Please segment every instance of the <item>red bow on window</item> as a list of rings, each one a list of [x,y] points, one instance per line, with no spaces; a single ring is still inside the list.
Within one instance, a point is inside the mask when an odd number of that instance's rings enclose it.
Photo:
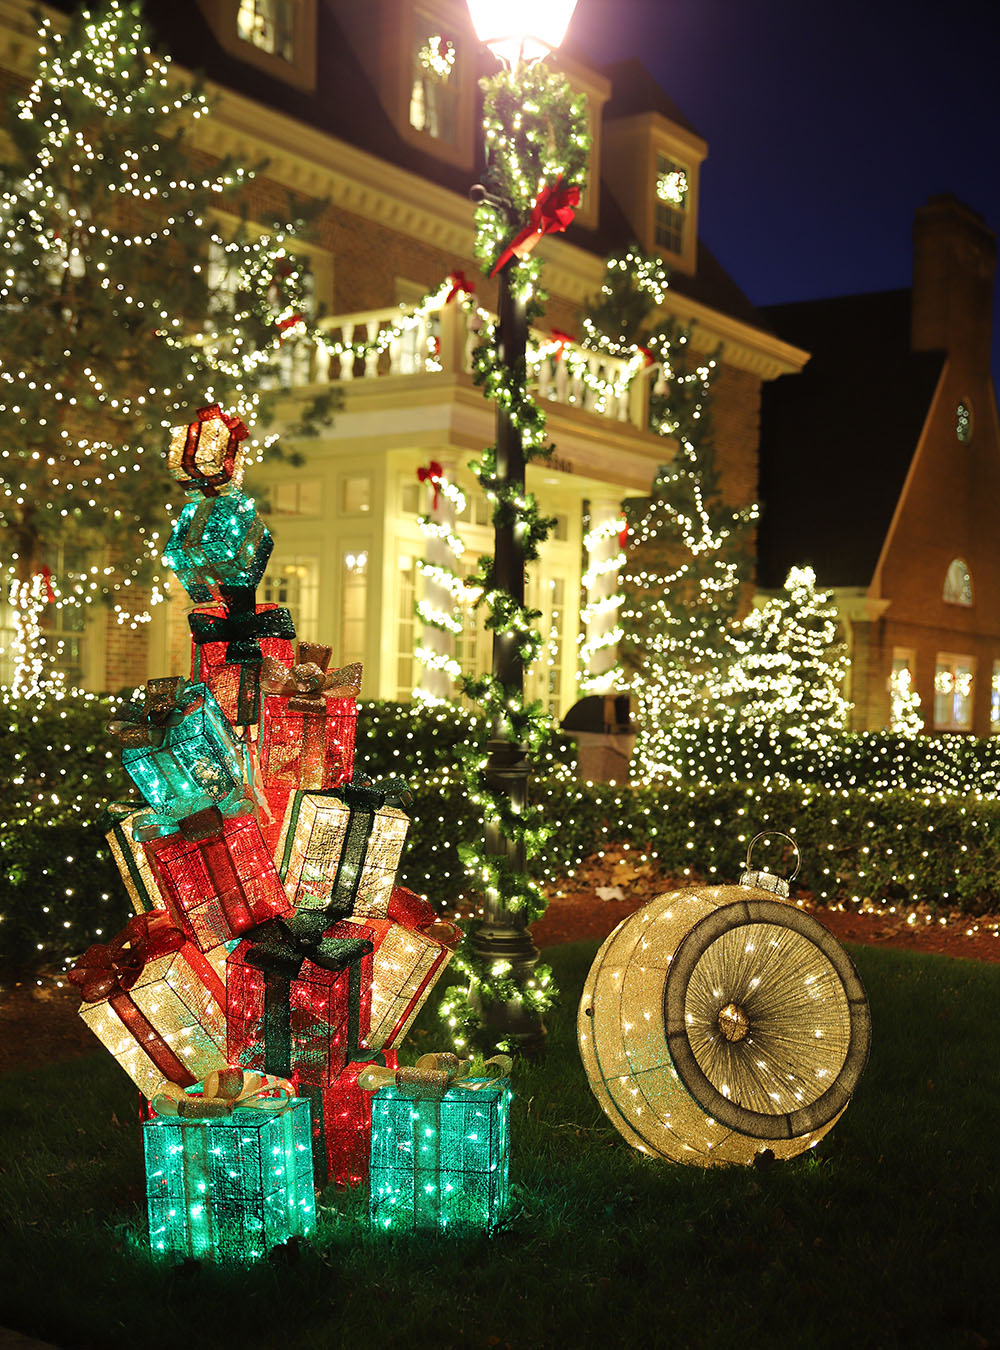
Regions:
[[[572,336],[560,330],[553,329],[551,333],[551,339],[558,344],[555,354],[555,360],[559,361],[562,359],[566,346],[571,344],[575,341]]]
[[[563,186],[561,174],[554,184],[542,188],[537,198],[528,223],[502,252],[491,273],[491,277],[501,270],[512,257],[522,258],[528,255],[545,234],[565,231],[573,220],[580,198],[579,186]]]
[[[417,470],[417,476],[420,483],[429,482],[434,490],[432,509],[437,510],[439,502],[440,489],[444,480],[443,469],[440,463],[432,460],[428,466],[422,467]]]
[[[56,604],[56,596],[51,581],[52,574],[51,570],[48,566],[43,564],[39,569],[37,574],[41,576],[46,595],[46,603],[51,604]]]
[[[444,300],[445,305],[449,304],[458,296],[462,294],[474,295],[475,289],[474,283],[465,277],[464,272],[460,270],[450,272],[447,278],[450,288]]]

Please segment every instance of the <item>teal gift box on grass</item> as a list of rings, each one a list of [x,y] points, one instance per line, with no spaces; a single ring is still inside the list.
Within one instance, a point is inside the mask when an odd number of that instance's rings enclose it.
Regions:
[[[225,1263],[252,1263],[292,1237],[304,1237],[316,1230],[310,1107],[305,1098],[292,1098],[290,1084],[226,1069],[205,1081],[205,1095],[164,1084],[164,1091],[153,1097],[154,1116],[143,1122],[150,1246],[154,1254],[214,1260]]]
[[[512,1095],[506,1076],[511,1062],[500,1055],[486,1065],[497,1077],[465,1077],[453,1071],[454,1056],[423,1055],[415,1069],[388,1070],[373,1066],[360,1074],[359,1085],[375,1090],[371,1110],[370,1221],[380,1229],[495,1229],[508,1205],[510,1134],[509,1107]],[[430,1061],[446,1065],[442,1070],[431,1065]]]

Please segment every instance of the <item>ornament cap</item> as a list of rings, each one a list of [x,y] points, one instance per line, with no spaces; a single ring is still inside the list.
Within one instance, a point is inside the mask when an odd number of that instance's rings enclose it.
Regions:
[[[748,845],[744,869],[740,876],[739,885],[743,887],[768,891],[782,898],[788,898],[790,891],[790,883],[799,873],[801,862],[801,853],[794,839],[784,832],[777,830],[759,831],[750,841]],[[787,879],[764,869],[756,869],[751,866],[751,855],[754,847],[759,841],[774,838],[785,839],[791,845],[795,855],[795,867]]]

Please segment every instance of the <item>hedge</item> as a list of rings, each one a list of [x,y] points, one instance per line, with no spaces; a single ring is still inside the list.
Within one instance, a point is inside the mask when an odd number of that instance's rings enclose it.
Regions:
[[[927,792],[790,785],[778,780],[627,788],[580,784],[565,773],[566,745],[557,740],[545,755],[548,777],[536,780],[531,790],[557,827],[536,869],[541,878],[558,879],[605,845],[626,843],[652,855],[669,875],[724,882],[737,881],[749,837],[762,828],[780,829],[794,836],[804,856],[799,884],[825,903],[862,901],[950,907],[974,914],[997,910],[1000,872],[1000,804],[990,800]],[[89,697],[36,708],[7,701],[0,727],[0,754],[13,771],[0,786],[0,851],[6,882],[0,929],[0,956],[8,972],[58,966],[94,941],[118,931],[129,915],[129,905],[96,823],[105,802],[127,792],[127,782],[103,731],[109,703]],[[457,744],[476,729],[472,714],[366,703],[359,718],[358,764],[375,776],[404,771],[413,785],[412,822],[400,879],[444,905],[452,904],[466,886],[456,847],[482,827],[454,771]],[[972,742],[959,750],[987,783],[994,743]],[[876,738],[852,738],[877,763]],[[933,747],[926,746],[922,764],[933,764]]]

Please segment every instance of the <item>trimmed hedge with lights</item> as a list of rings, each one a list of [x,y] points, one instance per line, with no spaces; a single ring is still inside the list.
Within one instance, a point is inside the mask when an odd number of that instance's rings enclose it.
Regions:
[[[797,840],[804,859],[798,884],[822,901],[955,907],[973,915],[1000,909],[1000,803],[980,797],[1000,776],[1000,746],[967,738],[919,738],[894,745],[898,738],[870,734],[841,738],[840,775],[865,786],[831,787],[770,781],[679,784],[629,788],[578,783],[566,771],[573,747],[557,737],[545,757],[547,777],[534,782],[532,796],[558,828],[534,868],[538,880],[571,880],[572,868],[605,846],[626,843],[655,859],[666,873],[694,879],[736,881],[749,838],[762,828],[783,829]],[[106,802],[125,794],[128,786],[104,732],[110,703],[95,697],[77,697],[41,706],[6,702],[0,729],[0,755],[11,770],[0,785],[0,857],[7,880],[0,914],[0,959],[8,972],[58,966],[96,940],[119,930],[131,912],[97,823]],[[442,905],[452,905],[468,885],[457,847],[478,837],[481,822],[459,779],[457,746],[478,734],[476,715],[458,709],[366,702],[359,718],[357,767],[373,776],[403,772],[413,784],[410,833],[400,878]],[[905,751],[899,775],[955,784],[952,792],[881,790],[888,766]],[[781,746],[774,752],[787,776],[791,755]]]

